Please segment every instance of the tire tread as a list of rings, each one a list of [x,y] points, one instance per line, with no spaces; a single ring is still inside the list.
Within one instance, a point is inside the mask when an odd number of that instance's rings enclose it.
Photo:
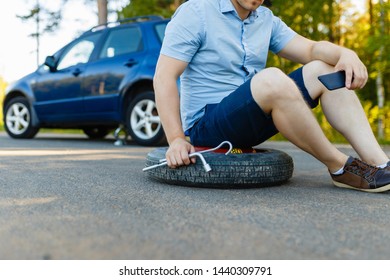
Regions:
[[[289,180],[292,176],[294,167],[292,158],[287,154],[278,150],[269,149],[265,150],[259,150],[255,153],[226,155],[217,153],[207,153],[203,156],[212,169],[210,172],[205,172],[202,165],[201,160],[198,159],[195,164],[174,169],[164,166],[146,171],[149,177],[155,180],[166,183],[176,185],[203,187],[228,188],[247,188],[279,185]],[[167,147],[162,147],[151,151],[147,156],[146,163],[146,167],[158,164],[160,159],[165,157]]]

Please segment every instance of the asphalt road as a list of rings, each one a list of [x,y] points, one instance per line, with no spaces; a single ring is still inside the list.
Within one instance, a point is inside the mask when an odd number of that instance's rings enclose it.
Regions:
[[[293,259],[390,259],[390,193],[372,194],[334,188],[324,166],[289,143],[266,142],[263,146],[283,150],[293,157],[295,165],[294,177],[283,186],[252,189],[213,189],[172,186],[152,181],[141,171],[144,166],[146,154],[152,149],[138,146],[133,143],[123,146],[113,146],[113,138],[102,141],[91,141],[80,135],[39,134],[33,140],[14,140],[0,132],[0,259],[115,259]],[[345,152],[354,155],[349,146],[338,146]]]

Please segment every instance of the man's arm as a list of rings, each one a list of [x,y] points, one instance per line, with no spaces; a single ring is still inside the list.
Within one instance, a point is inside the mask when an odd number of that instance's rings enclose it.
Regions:
[[[280,56],[298,63],[305,64],[314,60],[320,60],[334,66],[336,71],[344,70],[346,73],[346,87],[352,89],[363,88],[367,81],[368,77],[367,70],[365,66],[354,51],[325,41],[318,41],[318,42],[310,40],[299,35],[296,35],[278,54]]]
[[[189,159],[188,154],[195,152],[194,147],[189,143],[186,140],[182,127],[180,115],[180,106],[179,93],[177,85],[177,80],[184,71],[188,64],[188,63],[163,55],[160,55],[156,68],[156,72],[154,78],[154,87],[157,107],[162,124],[169,144],[169,148],[167,152],[166,157],[169,166],[173,168],[184,164],[187,165],[191,162],[195,162],[195,158]]]

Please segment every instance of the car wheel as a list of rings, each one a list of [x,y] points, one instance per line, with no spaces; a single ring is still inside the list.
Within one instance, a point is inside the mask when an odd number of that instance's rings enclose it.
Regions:
[[[4,124],[6,132],[13,138],[32,138],[39,132],[39,128],[32,126],[32,121],[31,110],[30,105],[26,98],[22,97],[16,97],[8,102],[5,107],[4,114]]]
[[[141,145],[148,146],[153,146],[162,144],[165,140],[165,136],[160,119],[157,111],[154,94],[152,91],[143,92],[138,94],[130,104],[127,110],[126,119],[126,126],[129,134],[135,142]]]
[[[250,188],[279,185],[289,180],[292,176],[294,167],[292,158],[284,152],[272,149],[257,149],[250,153],[233,153],[226,155],[222,153],[211,152],[202,154],[206,162],[211,168],[211,172],[206,172],[202,161],[198,157],[195,164],[192,164],[173,169],[166,166],[162,166],[147,170],[149,177],[155,180],[166,183],[175,185],[201,187],[216,188]],[[167,147],[155,149],[148,154],[146,160],[146,167],[159,164],[161,159],[165,158]]]
[[[84,128],[83,131],[90,139],[102,139],[109,134],[110,130],[106,128],[100,127],[96,127],[98,128]]]

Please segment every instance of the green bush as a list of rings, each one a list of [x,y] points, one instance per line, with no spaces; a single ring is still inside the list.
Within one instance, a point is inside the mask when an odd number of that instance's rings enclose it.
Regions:
[[[380,139],[380,143],[385,144],[390,144],[390,103],[388,103],[381,109],[379,109],[377,105],[373,105],[372,101],[368,101],[363,103],[363,105],[364,109],[369,121],[375,135],[378,135],[378,122],[380,118],[382,120],[382,124],[384,135],[383,139]]]

